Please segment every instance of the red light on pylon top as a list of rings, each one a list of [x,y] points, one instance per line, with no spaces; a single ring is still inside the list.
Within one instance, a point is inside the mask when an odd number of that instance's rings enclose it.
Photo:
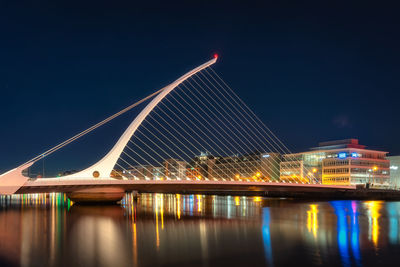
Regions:
[[[218,54],[216,52],[214,55],[215,60],[216,59],[218,58]]]

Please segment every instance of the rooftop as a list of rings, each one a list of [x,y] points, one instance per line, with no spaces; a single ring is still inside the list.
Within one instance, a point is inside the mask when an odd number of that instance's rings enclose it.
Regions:
[[[363,145],[360,145],[358,139],[344,139],[342,140],[337,140],[324,142],[320,142],[318,147],[311,148],[311,150],[331,150],[345,148],[352,148],[363,149],[367,146]]]

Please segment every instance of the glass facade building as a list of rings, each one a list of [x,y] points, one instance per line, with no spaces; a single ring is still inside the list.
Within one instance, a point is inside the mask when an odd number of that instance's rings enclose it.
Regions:
[[[389,156],[388,158],[390,162],[390,183],[391,187],[396,188],[396,189],[400,188],[400,156]]]
[[[325,151],[311,151],[309,152],[298,153],[292,154],[287,154],[283,155],[282,160],[280,164],[280,179],[282,182],[313,183],[321,183],[322,179],[321,175],[322,161],[325,157]]]
[[[333,141],[320,143],[318,148],[313,148],[308,152],[284,155],[281,165],[281,181],[290,182],[313,182],[334,185],[346,185],[369,184],[376,187],[385,187],[390,185],[390,174],[389,161],[386,157],[387,152],[365,149],[365,146],[359,144],[357,139],[347,139],[343,140]]]

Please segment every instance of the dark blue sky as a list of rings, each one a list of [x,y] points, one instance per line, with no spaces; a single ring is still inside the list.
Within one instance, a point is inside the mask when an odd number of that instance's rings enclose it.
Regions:
[[[316,145],[320,141],[354,137],[370,147],[400,154],[399,96],[400,70],[400,24],[399,7],[389,2],[320,1],[303,3],[283,1],[276,3],[245,1],[187,1],[183,2],[159,1],[147,1],[140,3],[133,1],[0,1],[0,86],[1,94],[0,117],[2,128],[0,136],[0,172],[12,168],[174,80],[186,71],[206,61],[216,52],[221,55],[215,69],[274,132],[294,151],[301,151]],[[132,113],[82,139],[79,144],[66,149],[58,159],[69,168],[81,168],[96,160],[109,149],[133,117]]]

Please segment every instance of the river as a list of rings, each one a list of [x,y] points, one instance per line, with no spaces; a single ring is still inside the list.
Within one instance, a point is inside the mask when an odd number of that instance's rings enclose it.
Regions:
[[[127,195],[120,205],[97,206],[84,206],[70,203],[65,194],[47,194],[17,195],[9,197],[0,196],[0,266],[223,266],[391,266],[397,266],[400,259],[400,202],[368,201],[305,201],[256,197],[155,194]]]

